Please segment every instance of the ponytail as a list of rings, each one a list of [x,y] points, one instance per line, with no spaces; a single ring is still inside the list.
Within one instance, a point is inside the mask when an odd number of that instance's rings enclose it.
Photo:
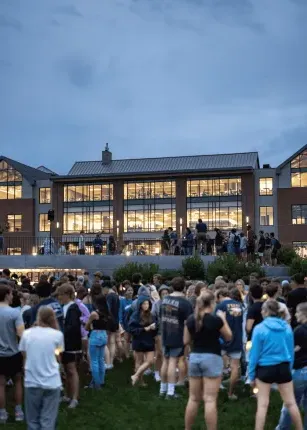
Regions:
[[[195,329],[197,333],[201,330],[203,323],[203,315],[202,311],[206,308],[210,306],[211,306],[214,301],[215,300],[214,295],[211,291],[206,291],[200,295],[197,299],[196,301],[196,305],[194,314],[195,322]]]

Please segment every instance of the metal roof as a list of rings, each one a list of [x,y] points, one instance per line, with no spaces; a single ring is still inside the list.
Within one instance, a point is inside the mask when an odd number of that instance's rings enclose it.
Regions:
[[[46,180],[50,179],[51,175],[50,173],[43,172],[43,171],[26,165],[11,159],[7,157],[3,156],[0,155],[0,161],[4,160],[7,164],[15,169],[26,179],[31,183],[36,180]]]
[[[134,159],[113,160],[110,164],[103,164],[102,161],[86,161],[76,162],[68,173],[68,176],[107,176],[130,175],[157,173],[166,173],[199,172],[219,170],[249,170],[259,168],[258,152],[250,152],[248,153],[220,154],[212,155],[186,156],[156,158]]]

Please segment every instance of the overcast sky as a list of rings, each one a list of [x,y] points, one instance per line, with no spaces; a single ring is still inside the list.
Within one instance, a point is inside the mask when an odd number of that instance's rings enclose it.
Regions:
[[[307,0],[0,0],[0,154],[34,166],[44,164],[59,173],[67,173],[74,161],[101,159],[101,151],[108,141],[114,159],[250,151],[259,151],[261,163],[279,164],[307,142]]]

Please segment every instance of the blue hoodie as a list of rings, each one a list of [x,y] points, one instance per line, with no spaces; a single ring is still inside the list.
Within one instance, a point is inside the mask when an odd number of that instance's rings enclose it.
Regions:
[[[157,330],[144,331],[146,327],[153,323],[157,323],[156,317],[152,316],[152,322],[149,324],[143,325],[140,319],[141,306],[145,301],[149,301],[150,311],[152,307],[151,302],[149,298],[145,296],[140,296],[137,302],[137,309],[131,316],[129,322],[129,331],[133,337],[132,343],[132,347],[134,351],[142,351],[146,352],[155,350],[155,337],[157,334]]]
[[[264,321],[256,326],[253,332],[252,339],[252,346],[250,354],[250,358],[248,371],[250,380],[254,382],[256,375],[256,370],[257,366],[268,366],[277,365],[284,362],[289,362],[292,370],[294,357],[294,338],[292,330],[289,324],[282,319],[275,317],[267,317]]]
[[[127,307],[131,306],[131,305],[133,301],[132,299],[128,299],[125,297],[124,297],[120,299],[119,320],[120,324],[124,327],[125,323],[124,319],[126,310]]]

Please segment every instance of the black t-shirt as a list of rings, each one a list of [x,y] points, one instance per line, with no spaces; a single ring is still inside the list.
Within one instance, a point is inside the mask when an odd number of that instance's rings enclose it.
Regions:
[[[223,326],[223,320],[217,316],[209,314],[205,314],[203,318],[202,328],[198,331],[195,330],[195,319],[194,315],[190,315],[186,322],[186,325],[189,331],[193,341],[192,345],[191,352],[198,353],[208,353],[212,354],[221,355],[221,345],[219,340],[220,336],[220,330]]]
[[[300,349],[299,350],[295,352],[294,369],[299,369],[303,368],[307,366],[307,323],[306,323],[297,327],[294,331],[294,339],[295,347],[299,347]]]
[[[263,321],[263,318],[261,312],[263,302],[256,302],[251,305],[250,305],[248,309],[246,321],[250,319],[255,321],[254,322],[251,332],[248,334],[247,339],[247,340],[251,340],[253,331],[256,325],[257,325]]]
[[[164,347],[173,348],[183,348],[183,341],[184,323],[187,319],[193,312],[192,304],[184,297],[173,295],[169,295],[163,299],[161,306],[160,312],[161,316],[162,334],[162,343]]]
[[[297,306],[301,303],[306,302],[307,300],[307,288],[303,287],[300,287],[295,289],[288,294],[287,302],[287,306],[292,316],[291,320],[291,324],[293,328],[297,326],[297,321],[295,315]]]

